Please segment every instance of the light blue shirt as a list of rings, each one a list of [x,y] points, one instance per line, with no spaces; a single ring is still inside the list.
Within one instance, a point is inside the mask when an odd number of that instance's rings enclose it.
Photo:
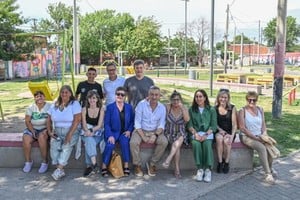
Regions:
[[[159,128],[165,129],[166,109],[164,105],[159,102],[157,106],[153,112],[149,102],[149,101],[145,100],[145,99],[138,103],[138,104],[135,110],[135,128],[137,129],[141,129],[147,131],[154,131]]]
[[[107,105],[111,103],[115,102],[115,91],[118,87],[123,86],[124,86],[125,80],[125,79],[126,78],[117,76],[117,78],[113,81],[109,80],[109,78],[106,78],[103,82],[103,92],[105,95],[105,105]]]

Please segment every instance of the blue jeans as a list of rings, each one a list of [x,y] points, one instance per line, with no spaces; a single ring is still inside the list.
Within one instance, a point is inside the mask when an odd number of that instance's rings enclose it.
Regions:
[[[79,131],[75,131],[69,144],[64,144],[64,141],[67,134],[70,128],[61,128],[55,127],[55,132],[57,135],[59,139],[51,138],[50,143],[50,155],[52,160],[52,164],[54,165],[58,165],[66,166],[68,163],[69,158],[71,154],[73,148],[77,143],[79,136]]]
[[[81,136],[84,143],[85,149],[85,162],[87,166],[91,166],[92,164],[91,157],[97,156],[97,146],[103,138],[103,136]]]

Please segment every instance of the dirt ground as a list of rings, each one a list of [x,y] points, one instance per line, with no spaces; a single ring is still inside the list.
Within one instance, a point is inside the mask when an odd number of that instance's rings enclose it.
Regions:
[[[24,121],[25,117],[25,114],[17,114],[19,115],[14,115],[4,116],[4,120],[3,122],[1,118],[0,121],[0,133],[18,133],[23,132],[24,128],[25,130],[25,125]]]

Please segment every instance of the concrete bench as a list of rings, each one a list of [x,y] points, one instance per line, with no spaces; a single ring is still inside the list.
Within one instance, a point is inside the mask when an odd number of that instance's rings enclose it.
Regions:
[[[22,168],[24,161],[24,157],[22,143],[22,133],[0,133],[0,168],[11,167],[15,167]],[[232,148],[231,155],[230,165],[232,169],[253,169],[253,151],[238,141],[238,136],[236,142],[232,144]],[[187,146],[183,145],[181,152],[181,164],[180,162],[181,169],[190,170],[195,170],[195,165],[191,145]],[[79,160],[75,160],[74,149],[70,159],[67,168],[85,169],[84,156],[84,147],[82,144],[82,151],[81,156]],[[154,150],[155,144],[142,143],[140,147],[141,147],[141,155],[143,166],[145,166],[145,162],[150,158]],[[38,167],[41,161],[40,152],[38,148],[38,143],[34,142],[32,150],[32,158],[34,161],[34,167]],[[166,158],[169,152],[169,146],[166,151],[161,160],[161,162]],[[98,163],[101,163],[101,155],[100,152],[98,158]],[[216,156],[216,152],[214,149],[215,159],[215,163],[217,163]],[[160,163],[157,167],[160,169],[162,168]],[[172,163],[170,167],[172,169]]]

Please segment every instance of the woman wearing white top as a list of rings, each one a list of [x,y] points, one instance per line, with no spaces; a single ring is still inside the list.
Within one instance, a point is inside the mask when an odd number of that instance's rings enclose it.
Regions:
[[[267,151],[263,141],[260,136],[267,131],[265,122],[263,109],[256,105],[258,98],[258,93],[249,91],[246,96],[247,105],[240,110],[239,113],[238,120],[239,124],[239,128],[241,132],[240,136],[240,140],[247,146],[257,151],[259,156],[259,158],[265,172],[265,181],[269,183],[274,183],[274,176],[278,175],[272,168],[272,164],[273,160]]]
[[[79,131],[78,126],[81,121],[81,107],[79,103],[75,98],[71,89],[69,85],[64,85],[60,90],[58,99],[48,112],[49,116],[47,121],[47,125],[48,133],[51,137],[50,146],[50,153],[53,165],[56,165],[57,169],[52,173],[52,177],[56,180],[58,180],[64,176],[65,176],[64,168],[67,164],[74,145],[77,143],[79,136]]]

